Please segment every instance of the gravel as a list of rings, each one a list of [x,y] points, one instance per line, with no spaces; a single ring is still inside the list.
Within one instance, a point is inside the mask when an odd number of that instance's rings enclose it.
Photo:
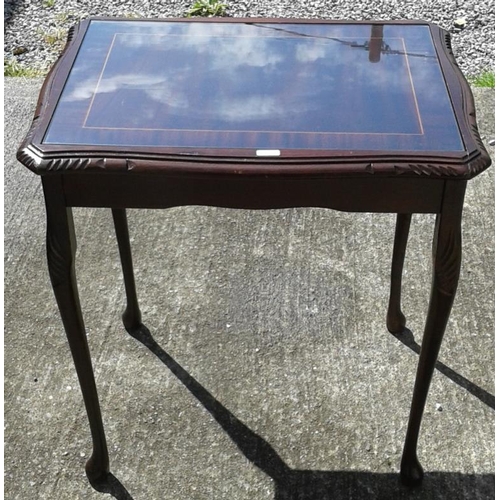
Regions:
[[[271,17],[368,20],[419,19],[434,22],[452,33],[453,50],[460,67],[467,77],[471,78],[494,68],[494,0],[356,0],[244,0],[240,1],[226,0],[227,15],[234,17]],[[64,44],[68,28],[81,19],[91,16],[157,18],[182,17],[195,1],[164,0],[160,2],[152,0],[140,0],[133,2],[126,0],[4,0],[5,35],[4,44],[4,57],[27,67],[46,71],[56,59]]]

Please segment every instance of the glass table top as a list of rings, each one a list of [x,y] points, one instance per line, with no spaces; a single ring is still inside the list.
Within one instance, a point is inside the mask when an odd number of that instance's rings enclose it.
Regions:
[[[277,156],[288,150],[357,151],[460,151],[464,148],[428,26],[388,24],[261,24],[254,19],[249,23],[92,20],[88,28],[44,138],[43,144],[144,147],[196,152],[200,150],[242,149],[250,155]]]

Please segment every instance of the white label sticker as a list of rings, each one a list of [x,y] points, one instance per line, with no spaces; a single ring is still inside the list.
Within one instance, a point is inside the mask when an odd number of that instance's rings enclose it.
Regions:
[[[259,156],[280,156],[281,153],[280,150],[256,150],[256,155]]]

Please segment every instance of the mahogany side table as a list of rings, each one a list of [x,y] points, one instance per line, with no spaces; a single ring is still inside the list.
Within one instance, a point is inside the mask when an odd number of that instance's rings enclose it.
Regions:
[[[478,135],[472,94],[452,55],[449,33],[426,22],[345,22],[277,19],[129,20],[91,18],[71,29],[66,48],[44,83],[31,127],[18,152],[18,160],[42,178],[47,214],[47,252],[50,277],[82,389],[92,435],[93,453],[85,468],[91,482],[97,484],[109,474],[109,458],[74,272],[75,239],[71,207],[111,207],[124,274],[127,304],[123,317],[125,327],[131,334],[143,328],[135,287],[125,208],[164,208],[187,205],[203,205],[249,209],[320,207],[358,212],[389,212],[397,214],[387,325],[390,332],[402,332],[406,322],[400,307],[402,269],[412,213],[436,213],[432,288],[401,464],[401,479],[408,485],[419,484],[424,474],[417,458],[417,440],[428,390],[458,283],[461,258],[461,216],[466,183],[492,163]]]

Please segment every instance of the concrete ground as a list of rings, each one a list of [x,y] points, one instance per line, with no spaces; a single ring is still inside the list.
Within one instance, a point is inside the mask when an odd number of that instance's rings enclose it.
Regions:
[[[399,485],[397,477],[429,292],[433,216],[416,215],[412,226],[405,271],[403,304],[410,331],[398,339],[384,329],[395,215],[341,213],[324,209],[296,209],[254,212],[202,207],[175,208],[163,211],[131,210],[129,216],[140,303],[152,336],[147,347],[126,334],[120,319],[125,297],[110,211],[102,209],[75,209],[75,221],[79,243],[77,275],[110,451],[114,498],[142,500],[187,499],[249,500],[436,499],[494,499],[494,325],[493,318],[494,272],[494,185],[492,168],[469,183],[464,213],[464,255],[461,281],[428,400],[420,440],[420,459],[427,475],[421,488],[411,492]],[[45,218],[40,180],[15,161],[15,151],[29,125],[41,81],[6,79],[5,94],[5,498],[9,500],[44,499],[61,500],[110,498],[90,487],[83,469],[92,448],[80,391],[50,285],[45,260]],[[494,138],[494,91],[475,89],[480,130],[486,142]]]

